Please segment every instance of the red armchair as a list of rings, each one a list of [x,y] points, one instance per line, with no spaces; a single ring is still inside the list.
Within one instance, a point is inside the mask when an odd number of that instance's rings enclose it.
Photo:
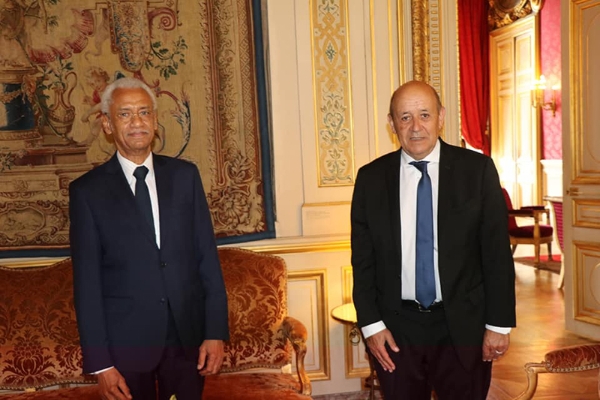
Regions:
[[[537,268],[540,263],[540,244],[547,244],[548,248],[548,256],[551,261],[552,255],[551,246],[553,238],[553,228],[549,225],[544,225],[539,222],[544,213],[549,218],[549,210],[542,206],[525,206],[517,210],[513,209],[512,202],[507,191],[503,188],[503,192],[509,213],[509,236],[513,254],[518,244],[532,244],[535,248],[535,259],[534,264]],[[517,224],[516,217],[523,218],[533,218],[533,224],[521,226]]]

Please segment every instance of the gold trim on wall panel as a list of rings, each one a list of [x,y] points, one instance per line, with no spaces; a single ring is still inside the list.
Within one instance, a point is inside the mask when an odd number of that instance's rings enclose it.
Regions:
[[[344,337],[345,343],[344,347],[345,353],[345,358],[346,378],[365,377],[369,375],[370,370],[367,357],[365,352],[364,343],[362,337],[356,345],[351,342],[350,334],[353,328],[348,324],[344,324]],[[344,266],[342,269],[342,296],[344,304],[352,302],[353,275],[351,266]],[[356,359],[360,360],[360,354],[363,354],[363,364],[358,360],[358,367]],[[365,366],[360,366],[361,363]]]
[[[573,204],[572,208],[573,212],[573,226],[577,227],[596,228],[600,228],[600,200],[595,200],[573,199]]]
[[[462,135],[462,100],[461,83],[460,79],[461,75],[460,61],[459,28],[459,13],[458,0],[454,4],[456,10],[455,15],[455,21],[456,27],[455,31],[456,43],[456,57],[457,79],[457,92],[458,114],[458,122],[459,138],[461,146],[466,143]],[[489,135],[489,131],[485,132]],[[489,123],[488,128],[489,130]]]
[[[391,91],[389,94],[390,99],[396,87],[394,76],[394,70],[395,72],[394,63],[394,45],[394,34],[398,35],[400,32],[400,26],[396,29],[394,29],[393,24],[393,0],[388,0],[388,45],[389,43],[388,50],[389,55],[390,87]],[[400,22],[400,20],[397,21]],[[400,57],[397,58],[400,59]]]
[[[442,36],[444,15],[439,0],[430,0],[430,6],[429,31],[428,36],[430,43],[430,52],[428,61],[430,65],[429,83],[436,89],[442,99],[444,98],[444,77],[443,72],[444,68],[443,45],[443,40]],[[446,122],[440,133],[440,137],[444,140],[447,140],[445,126],[448,125],[449,118],[447,115]],[[456,36],[456,47],[458,52],[458,36]],[[458,92],[458,99],[452,101],[460,101],[460,92]],[[458,80],[461,75],[457,75]],[[454,143],[458,145],[460,143]]]
[[[576,269],[574,272],[574,293],[576,293],[574,319],[600,326],[600,243],[582,242],[573,241],[573,265]]]
[[[0,263],[0,267],[11,268],[28,268],[45,267],[64,260],[69,257],[61,257],[57,258],[41,258],[39,259],[35,258],[23,260],[15,260],[17,259],[9,260],[2,260]]]
[[[349,186],[354,183],[354,165],[352,112],[351,108],[352,102],[351,98],[347,0],[310,0],[310,20],[314,92],[313,99],[315,110],[315,124],[318,187]]]
[[[318,364],[315,369],[311,369],[310,360],[305,359],[305,367],[311,381],[324,380],[330,380],[330,365],[328,315],[327,283],[325,270],[310,270],[306,271],[288,271],[288,291],[290,291],[290,282],[304,282],[312,286],[306,289],[314,292],[304,299],[307,305],[302,308],[310,307],[311,317],[311,321],[302,321],[307,328],[308,332],[308,347],[313,343],[312,352],[318,359]],[[310,346],[306,355],[311,352]],[[315,348],[315,340],[319,344]],[[288,294],[288,300],[293,297]]]
[[[437,91],[442,99],[443,97],[443,56],[441,31],[443,18],[439,0],[412,0],[413,71],[413,79],[426,82],[432,85]],[[444,140],[445,134],[443,129],[440,135]]]
[[[377,74],[377,53],[375,43],[375,15],[374,6],[375,2],[371,1],[369,3],[370,39],[371,55],[371,72],[372,70],[371,82],[373,94],[373,114],[374,116],[373,121],[375,136],[375,148],[379,150],[379,143],[380,139],[378,134],[379,130],[379,116]]]
[[[406,57],[413,56],[408,52],[406,51],[405,38],[404,39],[405,29],[406,25],[404,19],[405,18],[404,11],[404,6],[405,0],[397,0],[396,4],[397,12],[396,19],[397,17],[397,22],[398,58],[398,71],[399,83],[401,84],[407,81],[408,77],[407,70],[411,64]]]
[[[282,244],[255,246],[239,246],[239,247],[261,253],[270,254],[282,254],[305,253],[325,252],[346,251],[350,251],[350,239],[345,240],[331,241],[326,242],[314,243]]]
[[[590,33],[600,31],[600,12],[599,1],[575,1],[571,2],[572,29],[577,30],[570,35],[570,48],[571,52],[570,61],[570,73],[571,131],[571,142],[575,149],[571,167],[573,184],[597,184],[600,177],[600,148],[597,144],[598,136],[594,133],[598,131],[592,127],[598,123],[598,106],[597,93],[593,90],[600,85],[600,76],[595,72],[600,64],[600,54],[593,45],[597,45],[600,41],[597,34]],[[595,6],[596,10],[590,11]]]
[[[413,53],[413,80],[428,81],[429,73],[429,64],[428,59],[429,51],[428,30],[428,0],[412,0],[412,17]]]
[[[441,28],[442,20],[441,9],[438,0],[430,0],[429,5],[429,15],[428,28],[429,26],[428,38],[430,43],[429,48],[430,52],[428,53],[430,70],[429,71],[428,82],[442,95],[443,93],[442,78],[441,35]]]

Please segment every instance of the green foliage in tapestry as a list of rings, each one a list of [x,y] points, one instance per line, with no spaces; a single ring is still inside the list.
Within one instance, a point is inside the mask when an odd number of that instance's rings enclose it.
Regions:
[[[177,41],[173,42],[173,50],[163,46],[162,42],[159,41],[153,42],[151,47],[152,51],[152,55],[147,60],[145,64],[146,68],[150,69],[153,68],[159,70],[160,75],[164,78],[167,79],[177,74],[177,70],[179,66],[185,64],[185,56],[184,52],[188,47],[184,39],[180,36]]]

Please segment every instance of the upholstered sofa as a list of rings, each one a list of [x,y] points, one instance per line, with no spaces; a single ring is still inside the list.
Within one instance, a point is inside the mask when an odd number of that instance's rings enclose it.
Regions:
[[[306,353],[306,329],[299,321],[287,316],[287,273],[284,259],[235,248],[221,248],[219,252],[229,301],[230,341],[226,343],[226,354],[221,374],[207,378],[204,396],[205,400],[235,399],[254,400],[310,399],[311,385],[304,369],[304,357]],[[94,377],[82,374],[81,352],[74,311],[71,263],[68,259],[46,267],[28,268],[0,268],[0,376],[0,399],[30,400],[35,399],[61,399],[96,400],[100,399]],[[291,375],[292,348],[296,353],[296,375]]]
[[[537,387],[539,373],[573,373],[600,368],[600,344],[592,344],[576,345],[562,348],[546,353],[542,362],[534,362],[525,364],[525,368],[528,382],[527,387],[515,400],[528,400],[533,398]],[[599,396],[600,394],[600,376],[599,378]]]

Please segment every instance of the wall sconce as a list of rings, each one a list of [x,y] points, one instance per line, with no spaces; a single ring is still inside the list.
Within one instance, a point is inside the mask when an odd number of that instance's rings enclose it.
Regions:
[[[554,117],[556,113],[556,92],[558,89],[558,85],[553,85],[550,90],[551,90],[551,97],[549,102],[545,102],[546,82],[546,78],[542,74],[539,80],[534,81],[534,85],[532,89],[532,107],[539,107],[545,110],[552,110],[552,116]]]

